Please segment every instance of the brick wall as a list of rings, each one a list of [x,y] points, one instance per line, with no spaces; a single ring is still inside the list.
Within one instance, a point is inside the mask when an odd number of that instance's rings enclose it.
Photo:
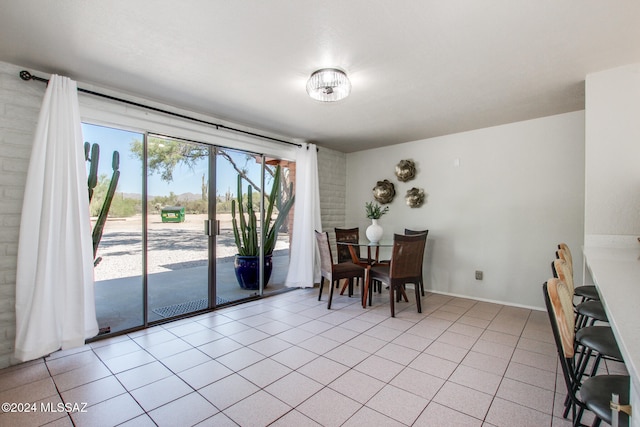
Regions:
[[[28,165],[35,129],[42,100],[46,87],[42,83],[22,81],[18,75],[21,68],[0,62],[0,239],[0,369],[14,363],[13,357],[15,334],[15,298],[16,264],[21,210]]]
[[[344,227],[348,224],[345,223],[346,189],[346,154],[344,153],[324,148],[320,148],[318,152],[318,165],[319,185],[321,212],[321,218],[323,230],[328,232],[331,241],[335,243],[335,235],[333,231],[334,227]],[[336,253],[335,245],[332,250]]]

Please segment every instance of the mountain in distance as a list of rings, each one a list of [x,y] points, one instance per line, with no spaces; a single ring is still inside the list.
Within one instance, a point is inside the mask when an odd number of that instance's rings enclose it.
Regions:
[[[201,194],[197,194],[190,192],[177,195],[178,201],[194,201],[203,199]],[[117,193],[117,195],[125,199],[141,200],[143,196],[139,193]],[[152,199],[157,196],[148,196],[148,199]]]
[[[177,195],[178,200],[181,201],[192,201],[201,200],[202,198],[202,194],[197,194],[189,192],[185,193],[184,193]]]

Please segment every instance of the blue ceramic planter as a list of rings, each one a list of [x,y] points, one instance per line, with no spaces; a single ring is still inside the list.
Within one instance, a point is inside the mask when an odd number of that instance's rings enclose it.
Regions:
[[[239,284],[242,289],[253,290],[259,289],[259,257],[255,256],[244,256],[236,255],[234,262],[235,272],[236,277]],[[264,273],[265,289],[266,287],[272,272],[272,255],[266,255],[264,258]]]

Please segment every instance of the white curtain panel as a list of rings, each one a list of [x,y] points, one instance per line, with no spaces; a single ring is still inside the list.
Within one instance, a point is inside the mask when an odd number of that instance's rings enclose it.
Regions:
[[[322,231],[320,212],[319,188],[317,158],[317,152],[315,144],[304,144],[298,151],[296,159],[296,184],[295,203],[292,241],[290,249],[291,254],[288,273],[285,282],[286,287],[312,287],[320,281],[320,264],[314,230]]]
[[[55,351],[83,345],[86,339],[98,333],[94,299],[93,256],[89,210],[87,180],[76,83],[68,78],[54,75],[50,79],[44,98],[35,135],[27,177],[20,228],[16,285],[16,330],[15,357],[22,361],[32,360]]]

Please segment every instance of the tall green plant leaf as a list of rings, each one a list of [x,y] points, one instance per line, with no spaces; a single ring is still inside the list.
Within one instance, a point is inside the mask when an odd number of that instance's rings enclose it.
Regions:
[[[236,200],[232,201],[232,225],[234,229],[234,237],[239,255],[248,256],[258,256],[260,252],[256,212],[253,207],[253,190],[250,184],[247,190],[248,196],[246,212],[246,218],[243,202],[242,176],[238,175]],[[275,248],[278,232],[286,220],[294,201],[292,184],[289,190],[289,197],[286,203],[281,206],[275,219],[271,220],[275,209],[280,200],[281,173],[281,166],[277,166],[274,175],[273,185],[270,193],[266,200],[264,223],[262,227],[262,233],[265,255],[271,254]],[[238,215],[236,220],[236,203]]]

